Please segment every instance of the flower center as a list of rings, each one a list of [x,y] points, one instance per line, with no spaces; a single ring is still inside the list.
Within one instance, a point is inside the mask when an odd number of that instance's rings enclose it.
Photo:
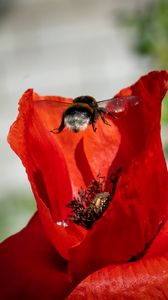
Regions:
[[[121,169],[118,169],[116,173],[112,173],[107,179],[99,174],[97,175],[96,179],[92,180],[90,184],[85,189],[81,188],[78,192],[78,196],[73,198],[67,206],[72,210],[69,216],[69,221],[75,223],[84,227],[87,229],[91,229],[94,223],[102,216],[104,212],[107,208],[112,199],[114,194]],[[105,183],[108,187],[108,191],[105,190]]]

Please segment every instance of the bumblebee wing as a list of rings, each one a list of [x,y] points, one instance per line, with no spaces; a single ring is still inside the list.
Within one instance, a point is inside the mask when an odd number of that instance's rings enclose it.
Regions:
[[[125,112],[130,108],[128,107],[133,107],[137,105],[138,105],[140,100],[138,96],[121,96],[119,97],[115,97],[111,99],[105,100],[98,102],[98,106],[106,109],[106,112],[109,113],[119,114]]]

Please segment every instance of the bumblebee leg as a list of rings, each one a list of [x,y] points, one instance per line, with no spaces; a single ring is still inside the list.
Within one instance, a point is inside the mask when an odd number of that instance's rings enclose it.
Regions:
[[[100,112],[100,116],[103,122],[107,125],[111,126],[111,124],[109,124],[107,120],[106,120],[104,115],[103,112]]]
[[[94,132],[96,132],[97,128],[95,126],[95,122],[92,122],[92,127]]]
[[[91,121],[93,130],[95,133],[97,129],[95,126],[96,121],[99,115],[99,113],[96,108],[93,112]]]
[[[54,128],[54,129],[49,132],[51,132],[55,134],[60,133],[65,127],[64,118],[63,116],[60,126],[58,128]]]

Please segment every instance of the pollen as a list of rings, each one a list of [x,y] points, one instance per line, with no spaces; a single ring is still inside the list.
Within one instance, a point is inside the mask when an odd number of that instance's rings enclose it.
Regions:
[[[108,179],[100,174],[97,175],[96,179],[92,180],[90,184],[85,188],[81,188],[78,192],[78,196],[73,198],[67,206],[71,211],[68,217],[69,221],[82,226],[87,229],[91,229],[93,225],[97,220],[101,218],[101,217],[108,207],[112,199],[115,192],[116,187],[119,176],[120,171],[118,169],[116,173],[112,173]],[[106,190],[106,186],[108,186],[108,191]]]

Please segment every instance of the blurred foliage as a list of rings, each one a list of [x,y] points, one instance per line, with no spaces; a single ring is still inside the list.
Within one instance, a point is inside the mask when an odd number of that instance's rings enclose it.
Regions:
[[[20,228],[23,228],[29,220],[35,211],[36,209],[35,202],[33,198],[33,195],[29,194],[20,191],[19,193],[11,191],[5,195],[0,197],[1,208],[0,213],[0,241],[1,241],[12,234],[13,234],[20,230]]]
[[[141,9],[137,9],[132,13],[128,15],[121,13],[119,17],[120,22],[129,28],[133,29],[133,43],[134,49],[136,53],[142,56],[146,55],[149,59],[150,64],[152,69],[156,68],[159,69],[168,69],[168,0],[152,0],[146,3]],[[162,107],[162,124],[165,126],[162,126],[162,138],[164,150],[167,159],[168,161],[168,138],[167,140],[168,132],[168,92],[163,102]]]
[[[146,4],[143,10],[134,11],[133,15],[126,16],[124,15],[120,16],[120,19],[124,25],[130,26],[134,31],[134,46],[137,53],[141,55],[148,55],[152,60],[152,66],[156,67],[160,69],[168,69],[168,0],[152,0]],[[166,101],[163,101],[162,120],[163,123],[168,123],[168,95]]]
[[[163,102],[162,103],[162,122],[163,124],[167,124],[168,122],[168,92]]]
[[[159,0],[157,1],[152,1],[146,5],[145,9],[141,11],[134,12],[134,16],[127,16],[123,19],[127,25],[133,26],[136,31],[135,38],[135,48],[138,53],[142,54],[148,54],[153,57],[160,68],[163,68],[168,65],[168,0]]]

